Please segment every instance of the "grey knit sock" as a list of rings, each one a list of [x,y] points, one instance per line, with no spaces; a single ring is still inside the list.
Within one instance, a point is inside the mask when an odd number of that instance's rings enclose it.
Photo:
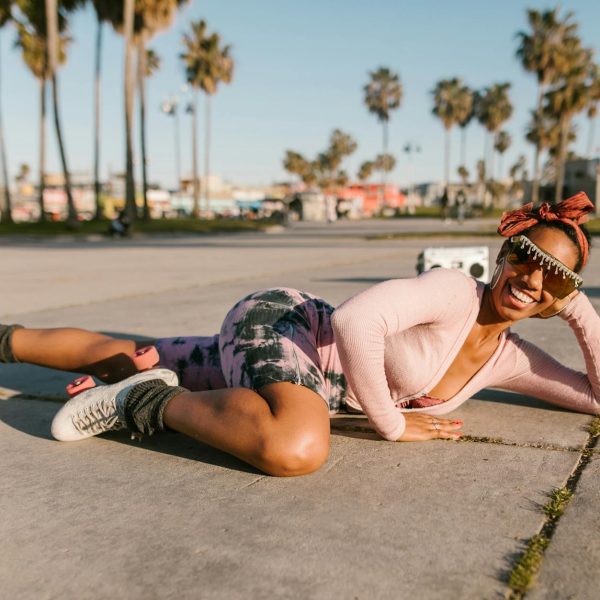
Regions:
[[[177,386],[169,386],[161,379],[145,381],[136,385],[128,392],[124,402],[123,409],[125,420],[129,429],[134,432],[151,435],[156,431],[164,431],[163,413],[167,403],[175,396],[183,392],[190,391],[185,388]]]
[[[24,328],[20,325],[9,325],[11,326],[0,325],[0,363],[10,363],[19,362],[12,352],[11,341],[12,334],[15,329]]]

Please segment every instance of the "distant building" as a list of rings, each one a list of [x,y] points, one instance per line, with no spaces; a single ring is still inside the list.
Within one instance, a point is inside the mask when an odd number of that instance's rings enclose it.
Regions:
[[[596,206],[596,211],[598,214],[598,200],[600,197],[600,158],[593,159],[580,159],[567,162],[565,166],[565,176],[563,192],[563,197],[567,198],[583,190]]]
[[[355,201],[359,200],[362,204],[362,210],[363,216],[371,216],[385,209],[403,209],[407,198],[396,184],[387,184],[383,187],[381,184],[363,183],[354,183],[338,190],[337,195],[338,199],[346,201]]]
[[[293,220],[309,221],[314,222],[324,222],[328,220],[328,206],[327,199],[323,193],[307,191],[295,194],[289,199],[288,208]]]

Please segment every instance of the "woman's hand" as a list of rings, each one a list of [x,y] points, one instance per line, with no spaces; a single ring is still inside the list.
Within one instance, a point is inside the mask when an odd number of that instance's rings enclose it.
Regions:
[[[409,442],[414,441],[425,441],[435,439],[446,439],[459,440],[462,434],[460,430],[463,424],[462,420],[457,419],[451,420],[421,413],[405,413],[406,426],[403,434],[397,441]]]
[[[578,288],[569,295],[562,299],[558,299],[549,307],[534,317],[535,318],[540,318],[544,319],[552,317],[559,314],[563,310],[579,292]]]

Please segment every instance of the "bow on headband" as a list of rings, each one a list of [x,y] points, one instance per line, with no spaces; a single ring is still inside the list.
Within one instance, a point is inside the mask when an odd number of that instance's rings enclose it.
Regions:
[[[544,203],[537,209],[533,210],[533,203],[529,203],[516,210],[503,213],[497,233],[505,237],[510,237],[518,234],[542,222],[560,221],[567,224],[573,228],[576,234],[582,254],[582,267],[587,263],[589,253],[588,242],[580,226],[588,220],[587,213],[594,211],[594,205],[583,191],[555,205]]]

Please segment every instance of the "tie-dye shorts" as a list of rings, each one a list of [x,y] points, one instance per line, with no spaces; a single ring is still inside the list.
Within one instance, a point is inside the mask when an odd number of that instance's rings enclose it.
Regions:
[[[327,403],[332,414],[344,408],[348,387],[336,350],[330,318],[334,308],[318,297],[290,288],[274,288],[251,294],[238,302],[225,317],[219,334],[209,337],[182,337],[161,339],[156,342],[162,365],[175,371],[179,376],[181,385],[195,391],[233,387],[243,387],[258,390],[268,384],[279,382],[290,382],[307,387],[321,396]]]

